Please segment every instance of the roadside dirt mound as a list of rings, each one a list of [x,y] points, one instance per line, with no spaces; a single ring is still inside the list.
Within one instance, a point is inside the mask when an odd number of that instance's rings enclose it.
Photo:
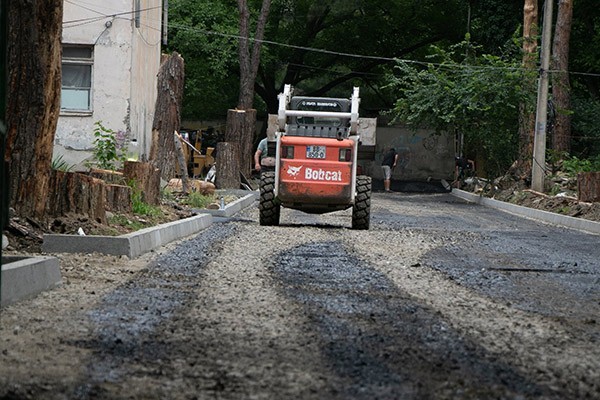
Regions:
[[[153,216],[145,216],[135,215],[131,213],[115,215],[109,214],[106,223],[102,223],[81,215],[72,214],[53,218],[46,222],[42,222],[29,218],[10,217],[7,228],[2,232],[8,239],[9,244],[5,251],[16,251],[22,253],[40,253],[44,234],[76,234],[97,235],[116,236],[132,232],[141,229],[187,218],[195,214],[190,208],[175,201],[167,201],[160,205],[161,212]]]
[[[494,199],[522,206],[546,211],[573,217],[586,219],[600,222],[600,202],[591,203],[579,201],[577,197],[577,179],[564,176],[557,176],[550,180],[552,191],[555,195],[540,193],[532,190],[522,181],[511,180],[507,177],[500,178],[492,184],[485,180],[478,178],[468,179],[462,189]]]

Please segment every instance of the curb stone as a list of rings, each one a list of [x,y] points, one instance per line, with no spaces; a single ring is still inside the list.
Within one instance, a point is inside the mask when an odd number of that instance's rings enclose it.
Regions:
[[[567,216],[546,211],[529,208],[485,197],[458,189],[452,189],[451,194],[464,200],[508,212],[519,216],[569,228],[583,231],[589,233],[600,235],[600,222]]]

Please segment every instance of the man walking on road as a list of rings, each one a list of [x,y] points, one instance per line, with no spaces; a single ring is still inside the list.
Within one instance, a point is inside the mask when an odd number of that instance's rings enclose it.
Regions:
[[[385,192],[391,192],[390,188],[392,171],[394,167],[396,167],[398,159],[398,154],[393,146],[385,153],[381,164],[383,172],[383,176],[384,186]]]

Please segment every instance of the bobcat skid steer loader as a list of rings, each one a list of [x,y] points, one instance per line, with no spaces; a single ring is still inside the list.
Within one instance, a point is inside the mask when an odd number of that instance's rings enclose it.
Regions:
[[[370,220],[371,176],[357,176],[357,154],[359,139],[357,132],[358,122],[359,88],[355,87],[351,99],[292,96],[293,88],[289,85],[285,85],[284,92],[279,95],[278,130],[275,136],[276,140],[268,144],[268,155],[275,158],[274,171],[264,171],[261,175],[260,189],[259,218],[261,225],[280,225],[280,207],[295,209],[308,213],[319,214],[352,208],[352,229],[369,229]]]

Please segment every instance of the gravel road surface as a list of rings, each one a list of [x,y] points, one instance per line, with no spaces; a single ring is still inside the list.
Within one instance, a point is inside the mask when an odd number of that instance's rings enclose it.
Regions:
[[[257,207],[250,207],[230,219],[220,219],[200,234],[135,260],[103,256],[59,254],[64,283],[60,288],[2,309],[0,317],[0,399],[568,399],[600,399],[600,237],[532,221],[462,201],[448,194],[373,193],[370,231],[352,231],[350,211],[314,216],[282,208],[280,227],[260,227]]]

